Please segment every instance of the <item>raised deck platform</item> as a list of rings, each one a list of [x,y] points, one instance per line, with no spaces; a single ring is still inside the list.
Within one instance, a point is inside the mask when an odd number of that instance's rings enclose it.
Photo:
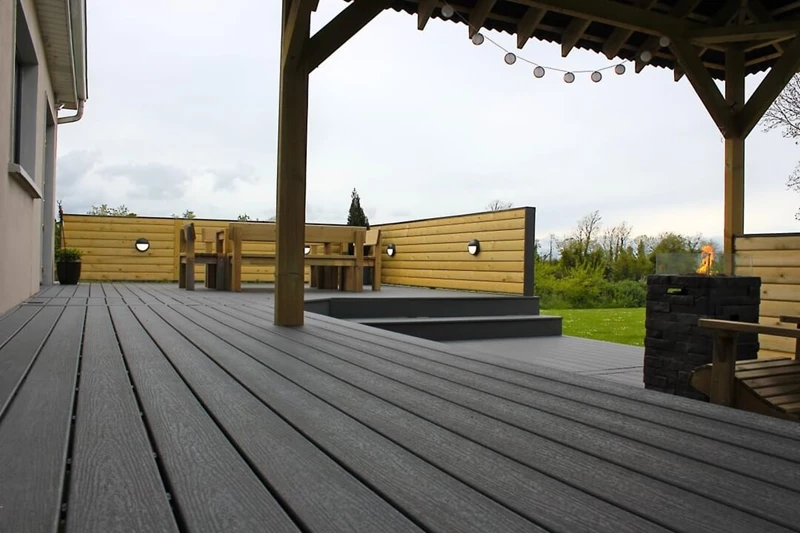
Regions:
[[[796,531],[800,490],[800,425],[415,338],[310,313],[303,328],[274,327],[269,295],[181,291],[169,285],[95,284],[49,289],[0,319],[0,531],[54,531],[62,521],[66,532],[149,531],[216,532],[250,531],[335,532],[631,532],[635,531],[760,532]]]

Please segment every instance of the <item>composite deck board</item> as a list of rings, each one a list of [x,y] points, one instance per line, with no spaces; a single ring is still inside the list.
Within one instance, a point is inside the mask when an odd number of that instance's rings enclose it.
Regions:
[[[90,285],[85,283],[79,283],[75,289],[74,297],[78,297],[87,298],[90,296]]]
[[[421,532],[412,522],[335,462],[240,384],[190,342],[208,334],[180,314],[163,306],[148,308],[138,307],[134,312],[192,389],[261,476],[292,510],[295,517],[313,531],[339,532],[388,533],[401,531]],[[216,345],[210,347],[215,351],[231,349],[224,342],[213,339]]]
[[[622,414],[632,420],[644,420],[760,452],[765,452],[800,463],[800,432],[795,425],[785,425],[774,419],[682,398],[624,386],[590,377],[562,372],[539,365],[527,364],[487,354],[480,354],[421,339],[408,337],[381,330],[376,330],[318,315],[308,317],[321,327],[368,339],[376,345],[393,348],[401,352],[443,363],[449,367],[465,370],[565,399],[599,407]]]
[[[77,400],[66,527],[66,533],[102,533],[112,531],[143,531],[174,532],[178,530],[137,403],[127,373],[108,311],[106,307],[88,307]]]
[[[17,533],[57,531],[59,525],[70,428],[85,309],[76,307],[64,310],[47,342],[43,347],[18,393],[14,398],[0,424],[0,531]]]
[[[211,317],[292,356],[329,375],[328,379],[308,369],[274,358],[267,364],[283,373],[296,372],[295,380],[318,380],[313,390],[333,388],[325,397],[331,404],[359,397],[357,405],[383,400],[510,457],[539,471],[577,486],[599,498],[604,497],[617,506],[627,506],[656,523],[683,530],[694,525],[704,531],[786,531],[774,524],[752,518],[756,513],[766,520],[773,516],[786,527],[794,526],[789,518],[781,519],[781,515],[800,495],[773,487],[769,491],[771,498],[760,499],[749,492],[758,493],[766,484],[731,473],[722,472],[695,461],[598,431],[592,427],[549,415],[435,378],[419,381],[414,388],[344,361],[355,352],[344,347],[337,350],[322,342],[313,342],[307,334],[290,330],[282,331],[262,320],[261,328],[242,324],[242,318],[204,310]],[[390,363],[365,353],[359,362],[386,370]],[[687,506],[702,510],[687,521],[679,511]],[[618,489],[625,481],[639,488],[634,496]],[[350,384],[353,388],[336,384],[330,376]],[[395,412],[385,418],[399,420],[402,414]],[[356,388],[372,393],[373,397],[359,395]],[[425,391],[444,390],[438,397]],[[360,410],[372,414],[378,407]],[[258,355],[265,358],[268,351]]]
[[[7,408],[13,395],[29,370],[62,312],[62,308],[43,308],[0,348],[0,418]],[[27,313],[25,305],[16,312]]]
[[[36,306],[25,305],[13,310],[6,315],[0,318],[0,349],[4,345],[34,316],[42,309]]]
[[[229,293],[201,289],[191,293],[164,284],[105,284],[51,287],[0,318],[0,366],[13,367],[12,378],[0,371],[0,381],[13,382],[8,409],[0,415],[0,531],[262,531],[342,532],[687,531],[800,531],[797,503],[800,499],[800,425],[607,381],[586,374],[626,375],[624,360],[634,354],[578,339],[544,339],[531,345],[540,361],[550,364],[562,356],[572,361],[569,373],[495,351],[434,342],[309,313],[303,328],[274,327],[272,291]],[[336,296],[318,291],[308,297]]]
[[[541,419],[528,423],[537,430],[554,426],[561,430],[581,427],[574,424],[579,423],[610,433],[612,441],[631,440],[747,475],[800,492],[800,480],[793,472],[800,464],[777,458],[768,465],[756,463],[760,453],[735,447],[723,442],[688,434],[647,421],[632,425],[624,416],[594,406],[545,394],[512,384],[451,367],[445,367],[429,360],[411,356],[388,348],[376,349],[374,345],[344,333],[316,328],[310,334],[321,339],[312,343],[327,351],[338,345],[337,354],[348,360],[363,361],[377,372],[407,383],[417,381],[416,385],[424,390],[452,400],[464,395],[474,393],[450,387],[447,383],[459,384],[494,396],[474,395],[478,410],[488,407],[492,401],[497,413],[510,412],[518,415],[522,406],[560,417],[547,424]],[[633,444],[644,456],[644,461],[649,461],[652,450]],[[704,464],[698,467],[698,475],[704,475]],[[381,359],[382,363],[372,360],[370,353]],[[496,398],[501,398],[509,402],[497,402]],[[574,442],[569,435],[566,442]],[[653,464],[654,469],[662,466]]]
[[[255,358],[266,349],[264,345],[200,315],[190,307],[181,307],[178,311],[202,324],[204,328],[229,343],[223,350],[211,338],[203,336],[195,343],[246,387],[279,414],[289,420],[313,442],[388,501],[401,508],[428,532],[533,532],[542,530],[526,519],[463,483],[386,438],[262,364]]]
[[[182,520],[192,533],[240,531],[256,531],[265,526],[276,532],[296,532],[300,531],[225,436],[136,319],[130,309],[123,307],[111,307],[111,313],[126,362],[156,444],[157,452],[168,478],[168,484]]]
[[[101,286],[106,298],[121,297],[120,293],[112,283],[103,283],[98,286]],[[93,284],[93,285],[97,285],[99,284]]]
[[[267,355],[276,352],[252,342],[235,341],[238,345],[278,372],[375,430],[426,460],[519,513],[537,522],[550,531],[666,531],[656,524],[539,472],[384,401],[305,365],[298,365],[287,358],[285,354]],[[213,322],[187,311],[187,315],[191,316],[202,325],[212,327]]]

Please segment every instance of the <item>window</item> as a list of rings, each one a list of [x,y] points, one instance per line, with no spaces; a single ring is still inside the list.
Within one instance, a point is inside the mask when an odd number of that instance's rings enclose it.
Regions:
[[[18,165],[32,178],[36,173],[36,159],[38,92],[38,64],[32,39],[21,3],[17,1],[15,32],[15,50],[11,150],[11,163]]]

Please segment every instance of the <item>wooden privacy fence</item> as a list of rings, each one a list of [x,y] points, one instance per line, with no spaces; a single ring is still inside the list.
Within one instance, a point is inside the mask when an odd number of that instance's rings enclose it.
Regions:
[[[735,274],[757,276],[761,278],[760,323],[764,325],[788,327],[794,329],[797,325],[780,323],[780,315],[800,315],[800,233],[785,233],[783,234],[748,234],[736,236],[734,240],[735,264]],[[795,339],[773,336],[761,335],[759,339],[760,345],[759,357],[792,356],[795,352]]]
[[[381,229],[383,269],[381,279],[384,284],[533,295],[534,239],[535,208],[527,207],[508,210],[438,218],[373,226]],[[67,246],[81,249],[83,253],[82,281],[151,281],[174,282],[178,280],[179,262],[179,232],[186,219],[146,217],[109,217],[86,215],[64,215],[64,234]],[[244,265],[242,275],[243,282],[274,282],[274,265]],[[197,230],[226,228],[232,220],[192,219]],[[244,253],[274,254],[274,243],[245,243]],[[480,242],[480,252],[473,256],[468,253],[467,244],[474,239]],[[141,238],[147,239],[151,247],[145,252],[136,251],[135,242]],[[204,269],[198,265],[195,272],[198,282],[204,279]],[[394,244],[396,253],[392,258],[386,254],[388,244]],[[310,281],[310,270],[306,268],[306,282]]]
[[[395,256],[383,255],[382,281],[387,284],[533,295],[535,233],[535,208],[525,207],[516,209],[379,225],[383,247],[395,244]],[[468,253],[467,247],[472,238],[480,242],[480,253],[474,256]]]

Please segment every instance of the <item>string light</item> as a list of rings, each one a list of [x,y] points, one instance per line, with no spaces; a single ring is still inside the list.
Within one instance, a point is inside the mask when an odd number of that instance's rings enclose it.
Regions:
[[[626,71],[625,63],[630,60],[624,60],[620,63],[596,69],[578,70],[573,71],[541,65],[512,52],[490,38],[486,37],[465,18],[452,6],[445,1],[441,9],[441,16],[447,20],[455,15],[476,32],[471,39],[472,43],[477,46],[483,44],[487,40],[505,53],[504,60],[506,64],[513,65],[519,60],[534,66],[533,72],[534,78],[543,78],[547,70],[563,73],[563,80],[567,83],[574,83],[577,74],[589,74],[592,81],[596,83],[602,81],[602,71],[613,69],[617,75],[623,75]],[[639,58],[646,63],[652,59],[652,53],[644,49]],[[668,37],[662,36],[658,43],[663,47],[669,46],[670,42]]]

